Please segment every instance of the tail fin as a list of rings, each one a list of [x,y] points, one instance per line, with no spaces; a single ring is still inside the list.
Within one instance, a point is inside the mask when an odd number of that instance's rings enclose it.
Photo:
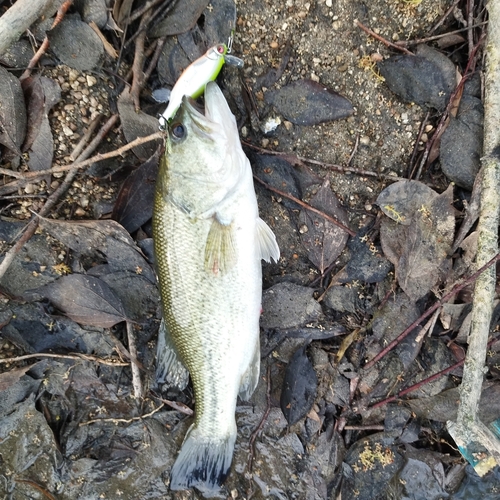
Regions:
[[[224,438],[202,436],[197,427],[193,424],[188,431],[178,456],[171,470],[170,485],[170,490],[183,490],[191,488],[195,488],[204,494],[217,493],[229,474],[236,437],[236,425],[229,435]]]

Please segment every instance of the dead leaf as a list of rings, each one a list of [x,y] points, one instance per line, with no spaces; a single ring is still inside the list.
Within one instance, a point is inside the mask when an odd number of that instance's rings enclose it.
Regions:
[[[311,409],[315,399],[318,383],[318,379],[315,371],[306,353],[307,346],[303,346],[296,351],[292,357],[285,371],[285,375],[280,400],[280,405],[284,415],[289,425],[293,425],[308,414]]]
[[[21,85],[18,79],[0,65],[0,144],[2,144],[15,153],[19,155],[21,154],[20,148],[25,138],[27,121],[25,103],[22,90]]]
[[[299,221],[301,240],[308,252],[308,258],[322,273],[328,268],[341,253],[345,247],[348,239],[348,235],[344,230],[316,214],[306,210],[302,210],[299,215]],[[329,186],[329,181],[326,181],[310,201],[310,205],[334,217],[340,222],[345,225],[349,223],[346,211],[342,206],[338,199]]]
[[[137,273],[139,268],[142,276],[146,277],[151,283],[156,283],[155,275],[145,260],[142,254],[129,234],[118,222],[110,220],[69,222],[41,218],[40,227],[61,242],[70,248],[83,259],[90,261],[91,265],[107,263],[112,271],[121,271],[125,270]]]
[[[152,211],[155,188],[155,183],[157,175],[159,155],[155,153],[152,157],[132,172],[123,183],[113,209],[112,218],[118,222],[130,233],[134,232],[152,217]]]
[[[418,181],[402,181],[396,182],[390,185],[381,192],[377,198],[376,203],[384,213],[386,215],[399,224],[407,226],[411,224],[411,216],[424,204],[439,195],[426,185]]]
[[[450,263],[449,256],[453,240],[455,220],[452,204],[453,198],[453,189],[452,185],[443,193],[439,195],[421,183],[402,181],[387,187],[379,196],[377,203],[391,219],[383,219],[380,232],[382,247],[387,258],[394,264],[399,285],[411,299],[416,300],[422,297],[449,271]]]
[[[123,128],[123,132],[128,143],[140,137],[143,137],[154,133],[158,131],[159,125],[157,118],[149,115],[140,110],[136,111],[133,100],[128,89],[125,89],[118,99],[117,106]],[[159,140],[136,146],[132,150],[137,157],[143,161],[145,161],[153,155],[160,142]]]
[[[8,389],[19,381],[22,376],[26,374],[27,371],[31,369],[34,365],[28,365],[21,368],[12,368],[8,371],[0,374],[0,392]]]
[[[400,286],[412,299],[417,300],[425,295],[449,270],[451,263],[449,257],[454,235],[455,219],[452,205],[453,199],[453,188],[451,184],[448,189],[428,204],[424,204],[421,208],[416,211],[413,217],[414,222],[409,227],[405,248],[400,260],[396,275]]]
[[[122,304],[107,284],[96,277],[77,274],[64,276],[53,282],[30,292],[39,294],[50,301],[54,306],[74,321],[81,324],[104,328],[109,328],[122,321],[127,320]]]
[[[52,165],[53,153],[54,149],[53,138],[48,117],[48,112],[61,99],[61,91],[58,83],[51,79],[37,75],[26,79],[22,82],[22,86],[27,106],[28,120],[28,124],[26,136],[22,149],[23,152],[29,151],[29,166],[32,171],[49,169]]]

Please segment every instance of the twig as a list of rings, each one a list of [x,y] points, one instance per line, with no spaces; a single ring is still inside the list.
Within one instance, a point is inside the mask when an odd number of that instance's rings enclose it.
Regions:
[[[415,327],[419,325],[421,321],[425,319],[465,287],[476,280],[483,272],[492,266],[498,261],[500,260],[500,254],[497,254],[477,271],[461,283],[454,286],[451,291],[446,294],[431,307],[412,323],[395,339],[391,342],[371,360],[367,362],[363,369],[366,370],[370,368],[404,339]]]
[[[390,47],[412,56],[414,55],[413,53],[404,47],[396,45],[396,44],[389,41],[377,34],[357,20],[355,20],[355,24],[364,31],[368,34],[388,47]]]
[[[159,407],[146,414],[137,417],[133,417],[129,419],[119,418],[107,418],[95,419],[84,422],[79,423],[79,427],[90,425],[96,423],[104,423],[102,422],[110,423],[114,423],[116,424],[121,423],[125,423],[129,424],[135,421],[139,421],[143,420],[152,416],[159,411],[166,405],[163,402]]]
[[[415,157],[417,153],[419,144],[420,141],[429,117],[430,115],[430,111],[427,111],[426,115],[420,126],[416,140],[414,146],[410,160],[408,170],[408,178],[411,179],[413,175],[414,171],[412,167],[413,167]]]
[[[99,114],[94,119],[91,123],[78,143],[74,148],[72,152],[69,157],[71,161],[75,161],[79,156],[83,150],[86,144],[89,140],[95,131],[103,115]]]
[[[432,33],[437,30],[454,10],[455,8],[461,0],[454,0],[454,2],[453,3],[441,18],[431,29],[428,33]]]
[[[402,397],[409,393],[414,391],[436,380],[459,367],[463,365],[465,361],[465,358],[448,367],[444,369],[433,375],[428,377],[409,387],[401,391],[395,395],[389,397],[369,407],[368,409],[375,409],[385,405]],[[488,346],[490,346],[499,339],[495,338],[488,341]]]
[[[125,25],[126,24],[130,24],[131,23],[140,17],[147,11],[157,4],[161,2],[163,2],[163,0],[149,0],[141,7],[137,9],[137,10],[130,14],[130,16],[124,20]]]
[[[395,44],[404,47],[406,47],[426,43],[443,38],[450,35],[457,34],[461,33],[465,31],[469,31],[482,26],[483,26],[489,23],[485,21],[472,26],[448,32],[438,35],[430,36],[414,40],[400,41],[395,42]]]
[[[0,18],[0,56],[5,53],[12,43],[18,40],[23,33],[40,17],[42,16],[47,8],[52,2],[52,0],[17,0]]]
[[[33,235],[38,227],[39,219],[38,217],[29,222],[26,226],[24,232],[17,242],[6,253],[3,260],[0,264],[0,279],[3,277],[17,255],[26,243]],[[37,215],[44,218],[55,205],[64,192],[68,189],[77,173],[81,163],[76,162],[70,170],[61,184],[47,199],[45,203]],[[80,156],[81,157],[90,154],[114,125],[118,119],[118,115],[113,115],[102,128],[100,132]]]
[[[312,212],[318,215],[332,223],[342,229],[350,235],[355,237],[356,233],[343,224],[333,217],[319,210],[291,195],[275,188],[254,175],[255,180],[256,180],[265,187],[270,190],[281,196],[293,201],[307,210]]]
[[[252,470],[254,454],[255,454],[254,447],[255,440],[257,439],[258,435],[264,426],[270,413],[271,409],[271,370],[269,362],[267,366],[266,376],[267,380],[266,401],[266,409],[256,429],[252,433],[249,439],[249,456],[247,466],[249,472],[253,471]]]
[[[144,82],[148,81],[153,71],[155,70],[160,56],[167,39],[167,37],[162,37],[158,39],[157,38],[153,56],[151,59],[147,69],[144,73]]]
[[[474,7],[475,1],[467,0],[467,27],[470,28],[474,25]],[[474,50],[474,34],[472,29],[469,29],[467,33],[468,37],[468,52],[469,58]]]
[[[132,67],[133,73],[132,83],[130,91],[130,94],[133,100],[136,112],[140,111],[140,92],[145,82],[143,69],[144,61],[144,51],[145,47],[146,31],[142,29],[148,25],[151,15],[149,12],[142,17],[139,28],[139,34],[136,40],[135,45],[134,59]]]
[[[347,166],[349,167],[357,151],[359,144],[359,139],[360,137],[359,132],[356,136],[355,144],[352,150],[348,160],[347,162]]]
[[[242,141],[243,145],[265,154],[279,156],[292,163],[307,163],[320,166],[323,168],[328,169],[342,173],[371,177],[392,181],[407,180],[406,178],[402,177],[369,171],[346,166],[347,167],[335,164],[326,163],[297,155],[292,155],[289,153],[277,151],[269,150],[253,144],[246,141]]]
[[[39,492],[45,497],[50,500],[58,500],[51,493],[37,483],[31,480],[27,479],[23,479],[16,477],[14,479],[15,482],[26,484],[29,485],[35,489]]]
[[[0,174],[17,178],[18,179],[24,179],[25,177],[23,173],[22,172],[18,172],[8,169],[4,168],[0,168]]]
[[[496,268],[491,268],[479,277],[475,285],[473,304],[471,315],[471,327],[460,393],[460,400],[456,422],[447,422],[448,429],[465,456],[478,443],[487,450],[488,454],[500,465],[500,442],[478,419],[478,409],[484,375],[484,369],[496,281]],[[485,81],[484,156],[481,160],[482,187],[481,192],[480,214],[478,225],[478,246],[476,258],[477,266],[498,258],[498,229],[500,209],[500,180],[499,176],[500,164],[499,154],[500,132],[498,125],[500,118],[500,41],[498,34],[500,27],[500,6],[498,2],[488,2],[489,18],[488,41],[486,47],[486,57],[487,63]]]
[[[135,338],[133,330],[133,326],[131,322],[127,320],[126,323],[126,327],[129,351],[131,356],[132,383],[134,391],[134,395],[136,399],[142,399],[143,395],[143,388],[140,375],[140,371],[135,361],[138,359]]]
[[[96,356],[76,353],[74,354],[64,354],[41,353],[35,353],[15,357],[7,358],[0,358],[0,364],[4,364],[17,362],[29,359],[40,358],[47,358],[64,359],[92,361],[101,364],[109,366],[128,366],[130,363],[123,362],[116,360],[110,359],[108,360],[100,358]]]
[[[151,392],[154,396],[156,398],[175,410],[188,416],[192,416],[194,414],[193,410],[183,403],[169,400],[167,400],[159,396],[152,391]]]
[[[46,34],[42,43],[36,53],[32,58],[29,63],[26,70],[23,73],[20,78],[20,80],[24,80],[30,76],[33,69],[41,58],[46,52],[49,46],[49,40]],[[70,7],[72,3],[72,0],[66,0],[59,8],[56,16],[51,26],[51,29],[55,28],[63,19],[67,11]]]
[[[49,169],[32,172],[27,172],[23,174],[24,181],[27,181],[50,174],[62,172],[66,172],[74,168],[78,168],[79,169],[107,159],[122,155],[124,153],[137,146],[145,143],[164,138],[164,132],[157,132],[145,137],[140,137],[117,149],[108,153],[98,154],[84,161],[79,161],[66,165],[60,165]],[[3,174],[10,175],[8,170]],[[13,177],[17,177],[16,175],[12,175]]]

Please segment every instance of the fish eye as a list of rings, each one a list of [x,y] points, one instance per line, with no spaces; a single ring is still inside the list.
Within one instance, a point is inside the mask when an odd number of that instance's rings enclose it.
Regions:
[[[184,126],[180,123],[176,123],[172,125],[171,130],[172,134],[175,139],[183,139],[185,135],[185,130]]]

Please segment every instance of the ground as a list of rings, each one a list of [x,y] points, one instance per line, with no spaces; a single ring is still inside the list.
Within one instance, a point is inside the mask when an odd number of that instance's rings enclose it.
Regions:
[[[462,327],[470,304],[470,287],[431,323],[421,319],[404,342],[369,369],[365,365],[471,269],[470,247],[457,245],[457,229],[471,198],[470,191],[452,185],[436,161],[425,166],[418,182],[406,191],[397,181],[410,175],[438,125],[443,111],[404,101],[389,89],[376,64],[399,52],[367,34],[357,21],[390,42],[423,38],[444,18],[439,34],[460,28],[466,2],[415,0],[361,2],[357,0],[237,0],[233,54],[245,61],[243,70],[226,65],[218,79],[238,123],[243,144],[256,176],[272,187],[255,182],[260,214],[276,234],[281,253],[279,263],[264,264],[260,383],[250,402],[240,402],[236,413],[238,436],[232,470],[219,498],[341,499],[430,498],[497,498],[498,467],[482,481],[461,456],[445,425],[456,416],[461,365],[431,383],[418,383],[463,359],[467,333]],[[202,498],[194,491],[174,494],[168,490],[169,472],[189,424],[193,406],[192,390],[161,392],[154,385],[154,362],[160,307],[151,258],[151,199],[158,159],[152,142],[102,161],[98,158],[76,174],[32,236],[1,279],[0,332],[0,368],[2,428],[0,432],[1,491],[10,498]],[[32,102],[27,118],[46,116],[52,132],[54,157],[43,169],[57,167],[42,178],[32,176],[35,145],[19,156],[2,148],[2,243],[6,253],[23,225],[65,181],[72,151],[97,116],[110,125],[89,155],[114,151],[138,137],[158,132],[156,114],[166,106],[154,103],[151,92],[174,83],[190,49],[199,51],[217,20],[224,37],[229,33],[221,10],[232,13],[232,2],[216,0],[204,6],[192,36],[167,37],[157,67],[140,92],[141,112],[123,82],[134,61],[133,43],[125,47],[121,63],[102,52],[97,66],[70,68],[55,39],[39,74],[58,82],[62,95],[50,106],[46,87],[44,112]],[[486,424],[498,419],[498,346],[491,344],[480,416]],[[308,103],[327,88],[345,97],[352,106],[340,120],[318,120]],[[295,82],[305,91],[306,126],[271,103],[272,95]],[[286,197],[288,193],[343,222],[348,232]],[[445,52],[463,73],[467,60],[465,43]],[[119,52],[122,33],[102,28],[108,40]],[[83,13],[93,2],[83,2],[67,14]],[[132,374],[130,360],[138,359],[140,370]],[[146,48],[153,42],[154,29],[147,31]],[[405,398],[398,392],[415,385]],[[264,132],[263,127],[275,123],[276,129]],[[455,14],[444,15],[455,2]],[[404,268],[402,257],[415,263]],[[119,2],[112,13],[119,20]],[[29,359],[10,359],[32,353]],[[193,7],[204,2],[187,0]]]

